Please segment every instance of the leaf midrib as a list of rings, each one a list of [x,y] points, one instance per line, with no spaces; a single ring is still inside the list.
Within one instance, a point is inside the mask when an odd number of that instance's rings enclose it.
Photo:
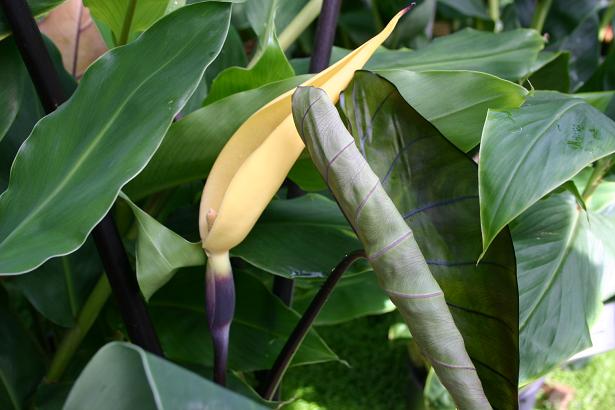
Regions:
[[[533,305],[523,322],[519,326],[520,333],[522,331],[533,315],[537,311],[539,306],[555,282],[557,277],[561,274],[561,270],[572,249],[572,243],[576,236],[578,231],[580,218],[580,211],[574,210],[574,218],[570,228],[570,232],[562,249],[560,258],[551,275],[546,286],[545,286]]]
[[[499,190],[499,194],[493,204],[492,208],[497,210],[501,209],[501,205],[504,198],[508,193],[511,182],[517,175],[521,166],[525,161],[529,154],[538,142],[541,141],[546,132],[553,127],[558,120],[570,110],[577,106],[586,103],[582,100],[576,101],[567,102],[567,106],[552,118],[542,129],[536,136],[532,142],[528,144],[526,150],[517,161],[514,168],[508,176],[506,183],[501,185],[505,188]],[[517,213],[517,214],[510,217],[512,219],[519,215],[529,207],[529,205]],[[491,226],[493,226],[494,220],[497,213],[496,211],[490,222]],[[492,234],[492,239],[501,229],[501,227],[498,231]]]

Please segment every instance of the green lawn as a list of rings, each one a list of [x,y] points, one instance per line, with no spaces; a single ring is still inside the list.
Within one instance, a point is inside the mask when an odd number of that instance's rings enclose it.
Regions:
[[[387,337],[389,326],[399,320],[395,313],[381,316],[367,317],[336,326],[320,327],[318,331],[340,357],[347,362],[350,367],[340,363],[330,363],[318,365],[296,367],[289,370],[283,386],[283,399],[297,397],[295,401],[284,407],[289,410],[396,410],[409,409],[413,400],[421,400],[420,393],[413,389],[413,384],[409,369],[407,348],[405,343],[401,341],[390,343]],[[611,352],[595,358],[585,365],[575,370],[565,369],[556,371],[548,377],[548,381],[569,385],[576,391],[569,410],[598,410],[615,409],[615,352]],[[541,400],[536,408],[540,410],[551,410],[555,409],[547,402]]]

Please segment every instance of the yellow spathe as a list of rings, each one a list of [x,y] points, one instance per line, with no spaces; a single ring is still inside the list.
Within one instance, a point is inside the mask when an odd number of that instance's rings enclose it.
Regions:
[[[199,229],[204,249],[211,253],[226,252],[243,241],[282,184],[286,176],[304,148],[304,145],[295,128],[291,108],[293,89],[273,100],[251,116],[235,133],[226,144],[216,160],[208,177],[203,193],[200,206]],[[356,70],[361,69],[380,45],[388,38],[399,20],[409,9],[404,9],[393,18],[381,32],[338,62],[301,85],[320,87],[335,102],[351,80]],[[212,225],[212,212],[216,215]]]

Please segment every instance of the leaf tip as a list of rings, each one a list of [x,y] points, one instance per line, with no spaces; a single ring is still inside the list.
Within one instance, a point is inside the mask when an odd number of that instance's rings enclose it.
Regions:
[[[401,12],[402,16],[406,14],[410,11],[416,6],[416,2],[413,2],[408,5],[408,6],[401,10]]]

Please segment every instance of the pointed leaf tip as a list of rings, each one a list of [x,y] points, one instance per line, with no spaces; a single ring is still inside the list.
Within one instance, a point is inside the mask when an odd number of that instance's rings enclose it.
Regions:
[[[404,15],[408,13],[410,11],[416,6],[416,2],[413,2],[411,3],[401,11],[401,14]]]

